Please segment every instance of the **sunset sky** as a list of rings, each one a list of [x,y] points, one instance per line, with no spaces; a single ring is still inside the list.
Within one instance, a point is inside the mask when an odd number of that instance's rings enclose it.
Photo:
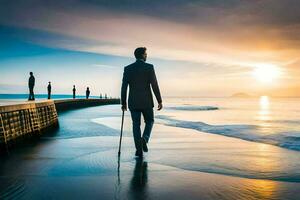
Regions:
[[[50,0],[21,0],[17,1],[5,0],[0,0],[0,93],[26,93],[28,76],[30,71],[34,72],[36,79],[36,93],[46,93],[47,82],[52,81],[53,93],[58,94],[71,93],[73,84],[77,85],[78,92],[83,94],[86,86],[90,87],[92,95],[98,95],[102,92],[115,96],[119,96],[123,67],[134,61],[133,52],[136,47],[145,46],[148,50],[148,62],[154,64],[163,96],[228,96],[238,92],[243,92],[255,95],[300,96],[300,0],[163,0],[159,1],[151,0]]]

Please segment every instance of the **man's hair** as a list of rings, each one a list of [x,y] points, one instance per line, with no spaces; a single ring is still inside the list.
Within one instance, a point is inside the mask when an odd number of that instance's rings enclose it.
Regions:
[[[30,75],[33,75],[33,72],[30,72]]]
[[[135,49],[134,54],[136,59],[141,59],[144,57],[142,56],[146,51],[147,50],[146,47],[139,47]]]

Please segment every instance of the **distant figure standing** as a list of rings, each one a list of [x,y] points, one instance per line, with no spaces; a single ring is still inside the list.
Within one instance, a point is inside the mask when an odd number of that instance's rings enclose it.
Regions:
[[[73,99],[77,98],[76,97],[76,89],[74,84],[73,86]]]
[[[33,77],[33,72],[30,72],[30,75],[28,83],[29,91],[29,96],[28,100],[35,100],[34,93],[35,79],[34,75]]]
[[[86,99],[89,99],[90,92],[89,87],[87,87],[86,92]]]
[[[105,99],[107,99],[107,94],[105,92]]]
[[[102,99],[102,93],[100,93],[100,99]]]
[[[51,99],[51,82],[49,82],[47,87],[48,95],[48,99]]]
[[[134,140],[136,149],[136,156],[141,157],[143,156],[143,151],[148,152],[147,144],[149,141],[154,121],[154,115],[153,108],[154,106],[151,88],[155,96],[158,103],[158,110],[161,110],[163,106],[159,87],[155,73],[154,66],[151,64],[146,63],[147,54],[145,47],[140,47],[135,50],[134,54],[137,61],[125,67],[124,70],[121,91],[121,96],[122,110],[125,111],[127,110],[127,90],[129,86],[128,107],[131,113]],[[143,115],[145,123],[143,134],[141,132],[141,115]]]

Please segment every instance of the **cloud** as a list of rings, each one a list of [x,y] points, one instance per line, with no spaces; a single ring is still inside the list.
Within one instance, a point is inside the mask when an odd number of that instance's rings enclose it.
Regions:
[[[98,67],[112,69],[120,69],[120,66],[105,65],[103,65],[105,64],[94,64],[90,66],[94,67]]]
[[[139,46],[147,46],[149,58],[157,58],[167,60],[173,60],[193,63],[200,68],[206,66],[206,73],[219,78],[221,82],[222,74],[226,78],[234,79],[247,76],[252,67],[259,63],[266,63],[278,65],[292,73],[288,76],[289,80],[298,78],[299,72],[299,63],[293,61],[299,59],[300,51],[300,14],[298,10],[300,4],[298,0],[206,0],[172,0],[158,1],[118,0],[114,1],[100,0],[59,0],[46,1],[38,0],[27,0],[13,1],[3,0],[0,6],[0,24],[20,27],[26,29],[37,30],[57,35],[57,37],[42,36],[38,37],[27,35],[26,39],[31,42],[47,46],[79,51],[131,57],[133,49]],[[196,84],[198,77],[192,75]],[[200,70],[193,69],[195,73]]]
[[[155,51],[154,56],[174,59],[199,61],[208,60],[220,61],[225,63],[240,62],[240,60],[257,62],[262,60],[262,56],[266,60],[283,60],[278,58],[290,59],[299,53],[300,39],[299,13],[296,9],[300,1],[292,0],[283,1],[275,0],[256,0],[252,1],[242,0],[230,0],[225,2],[220,0],[206,1],[180,0],[158,1],[139,1],[135,0],[121,1],[81,1],[77,0],[59,1],[50,1],[30,0],[32,1],[8,2],[2,4],[0,23],[47,31],[81,39],[93,41],[93,43],[67,41],[47,41],[47,38],[38,42],[70,49],[129,56],[128,50],[140,45],[150,46]]]

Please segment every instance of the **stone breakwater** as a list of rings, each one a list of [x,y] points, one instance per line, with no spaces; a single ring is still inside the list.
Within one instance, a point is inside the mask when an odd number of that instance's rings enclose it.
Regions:
[[[58,126],[58,112],[80,108],[92,106],[96,106],[110,104],[119,104],[121,100],[117,99],[70,99],[68,100],[50,100],[38,102],[28,102],[20,104],[0,106],[0,155],[5,149],[7,150],[9,144],[14,143],[20,139],[25,138],[36,136],[40,136],[46,129]]]
[[[87,107],[104,105],[113,104],[120,104],[120,99],[67,99],[65,100],[56,100],[54,101],[57,111],[60,112],[68,110],[72,110],[74,109]]]
[[[0,106],[0,144],[2,147],[7,145],[19,139],[30,136],[39,136],[45,128],[51,127],[57,125],[58,121],[58,117],[54,101],[45,101],[43,102],[36,102],[38,103],[33,102],[21,104],[2,106]]]

